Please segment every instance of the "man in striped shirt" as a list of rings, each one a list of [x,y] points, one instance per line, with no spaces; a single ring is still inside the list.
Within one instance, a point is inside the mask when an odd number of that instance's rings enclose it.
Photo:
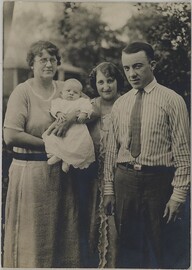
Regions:
[[[166,240],[167,232],[174,233],[173,242],[176,241],[179,232],[176,232],[181,216],[181,211],[186,200],[189,188],[190,177],[189,126],[188,114],[184,100],[176,92],[161,85],[157,82],[153,74],[156,64],[154,60],[154,52],[152,46],[143,42],[134,42],[126,47],[122,53],[122,62],[125,74],[133,89],[119,98],[114,104],[111,115],[111,126],[109,134],[104,170],[104,204],[107,212],[110,206],[115,208],[115,218],[119,235],[119,259],[116,267],[135,268],[172,268],[177,267],[174,255],[177,256],[177,248],[174,250],[169,250],[173,257],[169,257],[168,252],[163,258],[164,245],[169,245],[169,240]],[[131,148],[134,120],[131,119],[131,113],[139,91],[142,91],[141,120],[139,153],[136,157],[131,154]],[[181,244],[176,242],[172,246],[178,246]]]

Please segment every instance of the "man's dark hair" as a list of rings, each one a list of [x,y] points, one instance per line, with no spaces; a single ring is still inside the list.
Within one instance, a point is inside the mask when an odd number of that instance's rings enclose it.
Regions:
[[[154,51],[151,45],[145,42],[134,42],[129,44],[121,51],[124,53],[129,54],[136,53],[140,51],[144,51],[145,52],[147,56],[150,61],[153,60],[154,60]]]

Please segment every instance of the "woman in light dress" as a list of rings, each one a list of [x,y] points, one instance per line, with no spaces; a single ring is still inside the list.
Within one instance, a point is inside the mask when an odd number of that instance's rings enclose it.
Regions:
[[[12,268],[36,268],[69,267],[79,267],[80,257],[78,234],[78,215],[74,201],[70,176],[62,174],[61,164],[57,163],[51,166],[47,162],[47,158],[42,135],[54,120],[49,111],[52,100],[59,97],[59,94],[63,87],[63,82],[52,80],[60,63],[60,58],[58,48],[52,43],[45,41],[37,41],[30,48],[27,57],[27,61],[34,74],[34,77],[18,85],[14,90],[9,99],[4,124],[4,140],[6,144],[13,147],[13,160],[9,170],[9,183],[6,204],[5,231],[4,250],[3,267]],[[65,123],[61,123],[59,132],[61,136]],[[65,179],[65,186],[61,185]]]
[[[103,172],[104,160],[110,120],[110,113],[114,103],[120,95],[120,91],[123,91],[124,85],[124,80],[123,76],[117,67],[113,64],[109,62],[103,62],[93,69],[90,75],[90,85],[98,93],[99,97],[93,99],[92,102],[95,117],[99,117],[96,121],[89,124],[89,128],[95,147],[96,157],[98,168],[98,172],[95,181],[95,204],[93,204],[92,215],[92,223],[90,237],[93,250],[96,250],[98,244],[99,254],[99,267],[102,268],[106,267],[113,268],[115,267],[116,254],[117,234],[113,214],[109,212],[107,216],[104,212],[103,203]],[[97,236],[98,226],[99,228],[99,240]],[[99,194],[99,200],[97,199]],[[100,202],[98,207],[98,201]]]

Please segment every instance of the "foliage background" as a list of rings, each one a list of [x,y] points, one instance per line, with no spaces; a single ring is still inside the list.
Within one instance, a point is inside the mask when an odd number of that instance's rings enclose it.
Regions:
[[[191,44],[191,4],[188,2],[182,2],[176,3],[172,2],[162,3],[133,3],[137,11],[131,16],[121,28],[113,30],[106,23],[101,21],[101,8],[96,8],[91,10],[80,3],[64,3],[64,9],[63,18],[59,21],[58,28],[60,33],[63,38],[64,51],[62,54],[65,60],[77,66],[83,67],[88,74],[92,67],[102,61],[111,61],[118,65],[121,70],[121,51],[128,41],[144,40],[153,45],[158,63],[155,74],[158,81],[162,84],[171,88],[183,96],[189,109],[190,92]],[[131,88],[127,83],[125,91]]]
[[[85,74],[82,80],[85,90],[92,96],[96,95],[89,86],[88,76],[92,68],[102,61],[113,61],[122,71],[121,58],[121,51],[128,42],[139,40],[145,40],[153,45],[158,63],[155,74],[159,82],[166,86],[171,88],[183,96],[189,109],[190,92],[191,88],[190,82],[191,74],[191,4],[189,0],[181,2],[121,2],[107,2],[103,3],[97,2],[53,2],[26,1],[4,2],[4,7],[14,3],[14,9],[9,41],[6,46],[12,50],[6,50],[12,57],[14,62],[14,55],[18,55],[19,59],[23,58],[25,62],[26,53],[31,43],[40,39],[46,39],[56,43],[59,47],[62,55],[63,61],[84,69]],[[126,80],[126,85],[122,92],[128,91],[130,87]],[[4,20],[8,17],[11,17],[9,13]]]
[[[9,48],[11,48],[13,62],[15,56],[25,61],[27,50],[31,43],[40,39],[47,39],[58,45],[60,49],[63,61],[84,69],[85,74],[82,80],[85,91],[92,97],[97,95],[89,85],[89,74],[92,68],[103,61],[110,61],[116,64],[123,72],[121,62],[121,51],[128,42],[139,40],[145,40],[153,45],[158,63],[155,73],[158,82],[173,89],[183,97],[190,113],[191,70],[191,5],[190,1],[177,2],[153,2],[145,3],[137,2],[99,3],[94,4],[87,2],[54,2],[24,1],[5,1],[3,10],[4,14],[3,21],[4,25],[3,58],[5,58],[5,54],[10,52]],[[3,251],[4,215],[4,210],[8,180],[8,170],[12,158],[11,153],[4,145],[3,149],[2,170],[2,238],[1,245]],[[125,79],[126,84],[122,92],[127,92],[131,87]],[[114,22],[118,23],[118,27],[114,27]],[[5,16],[5,10],[9,11]]]

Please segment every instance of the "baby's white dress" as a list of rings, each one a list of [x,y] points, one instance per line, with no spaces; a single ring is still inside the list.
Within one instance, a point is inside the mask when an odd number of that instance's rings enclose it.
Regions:
[[[59,158],[69,165],[71,165],[75,168],[83,169],[88,167],[91,163],[95,161],[94,145],[86,124],[77,124],[72,125],[66,133],[64,137],[58,137],[53,134],[48,135],[46,130],[42,136],[45,143],[45,148],[47,153],[50,153]],[[92,111],[92,105],[89,99],[85,98],[80,98],[76,100],[72,101],[66,100],[60,98],[56,98],[58,99],[53,100],[51,106],[51,111],[52,115],[56,115],[57,112],[61,112],[66,114],[77,110],[87,113],[89,118]]]

